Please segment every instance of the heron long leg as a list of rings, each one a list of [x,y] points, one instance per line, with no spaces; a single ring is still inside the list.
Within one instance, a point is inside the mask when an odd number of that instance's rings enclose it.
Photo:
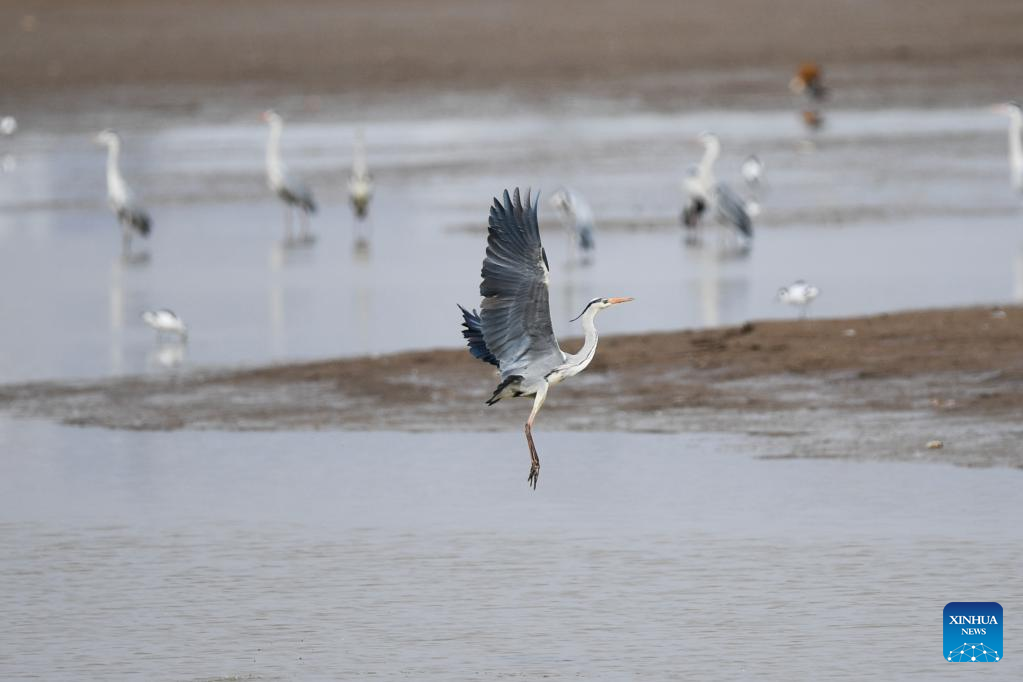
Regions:
[[[284,210],[285,234],[285,241],[289,243],[293,241],[292,228],[292,209],[289,203],[284,203]]]
[[[131,233],[129,228],[122,222],[122,259],[126,262],[131,259]]]
[[[531,456],[531,466],[529,475],[527,479],[527,484],[532,486],[535,491],[538,479],[540,463],[537,451],[532,436],[532,425],[538,412],[545,401],[549,385],[545,381],[536,393],[532,410],[528,419],[525,425],[525,432]]]

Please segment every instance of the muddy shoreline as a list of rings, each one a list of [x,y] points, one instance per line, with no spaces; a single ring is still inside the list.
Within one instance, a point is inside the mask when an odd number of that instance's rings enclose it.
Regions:
[[[537,429],[666,432],[718,432],[743,433],[770,440],[774,457],[836,457],[941,461],[965,465],[1023,467],[1023,343],[1023,307],[917,311],[860,318],[755,322],[738,327],[602,338],[596,360],[585,373],[557,387],[544,407]],[[23,417],[46,418],[70,425],[139,430],[211,429],[222,430],[397,430],[406,431],[518,429],[528,410],[526,401],[507,401],[491,408],[482,403],[493,387],[496,374],[461,350],[430,350],[374,357],[279,365],[230,371],[202,371],[162,377],[132,377],[98,381],[33,383],[0,387],[0,410]],[[925,447],[933,439],[945,443],[939,450]]]
[[[0,108],[24,115],[31,126],[101,124],[142,125],[157,117],[215,120],[248,115],[270,103],[306,117],[358,115],[389,101],[399,110],[464,112],[478,106],[471,94],[499,95],[501,111],[564,99],[589,109],[602,98],[645,109],[784,108],[795,106],[785,86],[797,63],[810,59],[824,63],[836,107],[975,106],[1009,98],[1017,86],[1023,51],[1018,36],[1023,7],[1012,0],[996,0],[978,5],[961,0],[933,0],[922,13],[918,4],[885,2],[821,3],[814,0],[782,0],[768,5],[752,0],[680,5],[666,0],[652,0],[624,7],[612,2],[480,3],[467,0],[360,2],[333,3],[327,0],[188,2],[61,0],[46,3],[18,0],[8,4],[0,30]],[[129,116],[132,111],[147,112],[138,122]]]

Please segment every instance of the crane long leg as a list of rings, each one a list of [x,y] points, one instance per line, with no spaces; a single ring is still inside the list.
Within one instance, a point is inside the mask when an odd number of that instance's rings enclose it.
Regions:
[[[545,381],[537,392],[534,401],[533,407],[529,417],[525,425],[525,432],[531,456],[531,466],[529,475],[527,479],[527,485],[531,485],[535,491],[538,479],[540,463],[537,451],[532,436],[532,425],[539,410],[545,401],[549,385]]]

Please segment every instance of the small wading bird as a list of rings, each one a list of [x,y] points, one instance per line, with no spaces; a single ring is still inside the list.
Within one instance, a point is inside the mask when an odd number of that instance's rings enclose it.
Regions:
[[[158,335],[169,334],[175,335],[182,341],[187,340],[187,329],[182,319],[172,311],[168,309],[159,309],[157,310],[147,310],[142,313],[141,317],[145,324],[157,331]]]
[[[108,201],[110,206],[115,213],[122,229],[122,256],[126,261],[134,259],[131,253],[131,239],[135,234],[147,238],[151,231],[152,221],[147,211],[139,204],[122,176],[119,165],[121,141],[119,136],[112,130],[103,130],[94,138],[98,144],[105,145],[108,151],[106,174]]]
[[[13,135],[17,130],[18,125],[15,117],[9,115],[0,117],[0,135],[7,136]]]
[[[567,188],[561,188],[552,195],[550,202],[561,214],[563,224],[568,231],[569,237],[569,252],[573,258],[577,249],[582,251],[584,259],[595,249],[594,233],[595,227],[594,213],[588,203],[581,195]]]
[[[540,238],[537,214],[538,200],[532,204],[528,190],[524,206],[517,188],[512,198],[505,190],[502,203],[496,197],[490,211],[488,245],[482,267],[480,292],[483,297],[479,314],[459,306],[463,317],[463,334],[472,356],[499,367],[501,381],[486,403],[491,406],[503,398],[534,396],[533,407],[524,428],[532,462],[527,481],[535,490],[540,463],[532,435],[532,425],[547,396],[550,387],[584,370],[593,359],[598,341],[594,320],[597,313],[614,305],[634,300],[629,297],[592,299],[576,319],[581,318],[585,336],[584,344],[578,353],[568,354],[561,349],[553,332],[549,302],[549,266]]]
[[[996,105],[991,108],[997,113],[1003,114],[1009,118],[1008,144],[1010,169],[1010,180],[1012,188],[1019,192],[1023,192],[1023,110],[1018,102],[1012,102]]]
[[[801,113],[804,122],[809,129],[815,130],[821,127],[823,123],[823,117],[820,109],[820,105],[828,95],[828,91],[823,82],[822,70],[815,62],[802,63],[797,72],[789,82],[789,88],[794,94],[803,95],[807,100]]]
[[[283,127],[283,118],[272,110],[265,110],[262,115],[262,120],[268,124],[270,129],[266,152],[266,169],[268,186],[281,200],[285,206],[285,244],[289,245],[299,243],[306,245],[316,240],[309,229],[309,216],[317,211],[317,205],[309,187],[298,178],[290,174],[281,158],[280,143]],[[292,232],[292,213],[294,209],[299,212],[301,227],[297,238]]]
[[[801,319],[806,317],[808,305],[821,293],[818,288],[809,284],[802,280],[798,280],[790,286],[781,288],[778,292],[777,299],[782,302],[794,306],[799,307]]]
[[[371,199],[373,195],[374,187],[372,175],[369,170],[363,133],[360,129],[357,133],[353,153],[353,161],[352,168],[348,183],[348,189],[350,204],[356,218],[362,220],[367,216]]]
[[[696,232],[704,213],[712,211],[718,224],[732,229],[740,240],[740,246],[748,246],[753,234],[752,220],[746,203],[740,195],[727,184],[716,180],[713,167],[720,153],[720,142],[716,135],[709,133],[703,133],[696,138],[704,146],[704,154],[698,166],[689,169],[683,181],[683,189],[686,195],[686,201],[682,215],[682,222],[687,231],[686,241],[691,244],[700,242]]]
[[[742,176],[746,184],[750,198],[746,203],[746,207],[747,213],[752,217],[757,217],[760,213],[760,206],[761,196],[765,185],[764,178],[765,164],[755,155],[751,155],[744,160],[740,170]]]

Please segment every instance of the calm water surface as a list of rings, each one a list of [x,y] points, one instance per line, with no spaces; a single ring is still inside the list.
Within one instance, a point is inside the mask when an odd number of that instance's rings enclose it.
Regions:
[[[0,382],[127,374],[200,365],[231,365],[462,345],[455,302],[476,305],[489,198],[506,186],[531,185],[546,194],[566,183],[590,198],[598,218],[597,257],[589,267],[571,266],[557,218],[545,204],[540,220],[552,265],[552,309],[556,331],[564,335],[578,329],[568,322],[593,296],[632,295],[638,304],[601,319],[601,331],[617,333],[718,325],[795,314],[774,301],[776,289],[798,278],[810,279],[825,292],[814,305],[814,315],[854,315],[909,308],[1023,301],[1023,212],[1008,186],[1004,120],[983,110],[836,112],[813,152],[807,150],[793,112],[587,115],[527,112],[491,117],[415,119],[391,114],[365,126],[377,183],[367,249],[354,249],[354,230],[344,192],[355,124],[303,123],[300,115],[285,130],[284,155],[314,186],[323,209],[313,222],[320,241],[313,250],[282,249],[282,210],[263,184],[264,131],[254,112],[234,123],[124,130],[124,172],[152,209],[155,225],[147,266],[121,264],[117,228],[104,203],[104,152],[86,135],[33,132],[29,123],[0,149],[17,161],[0,179],[0,311],[7,332],[0,336]],[[724,145],[718,176],[738,184],[741,159],[755,152],[768,164],[768,186],[754,251],[741,260],[682,248],[677,222],[682,172],[702,153],[693,138],[708,128],[719,132]],[[188,348],[156,343],[138,315],[153,306],[174,308],[193,328]]]
[[[1008,624],[1003,662],[964,669],[941,659],[941,612],[948,601],[996,600],[1009,618],[1023,607],[1020,472],[929,465],[765,460],[749,440],[709,435],[538,433],[545,468],[537,492],[526,489],[527,455],[520,434],[283,433],[267,434],[107,432],[4,419],[0,424],[0,642],[0,678],[193,680],[235,676],[258,679],[537,679],[901,679],[1019,679],[1023,674],[1023,638]]]

